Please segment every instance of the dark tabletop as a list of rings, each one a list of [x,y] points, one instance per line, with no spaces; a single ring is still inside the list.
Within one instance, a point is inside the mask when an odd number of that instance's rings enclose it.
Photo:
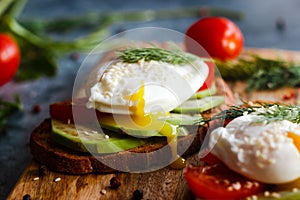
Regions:
[[[97,12],[123,10],[137,10],[156,9],[175,8],[195,6],[211,6],[221,8],[228,8],[240,11],[244,14],[244,19],[236,22],[243,32],[245,39],[245,46],[249,47],[272,48],[277,48],[293,50],[300,50],[300,1],[296,0],[253,0],[249,1],[233,0],[220,1],[214,0],[175,0],[166,0],[162,1],[158,0],[144,1],[133,0],[129,1],[119,0],[102,1],[96,0],[42,0],[29,0],[25,8],[22,13],[21,17],[42,18],[53,18],[61,16],[73,16],[93,11]],[[16,114],[9,121],[9,125],[6,132],[0,135],[0,199],[4,199],[12,189],[22,172],[31,161],[31,157],[29,149],[29,136],[34,127],[38,125],[45,118],[49,116],[48,111],[48,104],[54,102],[71,98],[74,80],[78,69],[84,57],[82,55],[76,62],[67,56],[59,60],[59,70],[58,75],[52,78],[42,78],[31,82],[19,83],[11,82],[0,88],[0,98],[7,99],[11,99],[14,93],[18,93],[24,105],[24,111]],[[147,22],[137,22],[115,25],[112,29],[112,34],[114,34],[114,30],[121,30],[139,27],[150,26],[167,28],[181,32],[185,32],[188,26],[196,20],[196,18],[182,18],[184,19],[151,21]],[[37,113],[33,113],[32,108],[36,105],[41,106],[41,111]]]

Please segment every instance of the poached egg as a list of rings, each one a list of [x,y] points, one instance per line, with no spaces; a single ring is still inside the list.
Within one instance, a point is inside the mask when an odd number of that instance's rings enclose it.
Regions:
[[[261,120],[261,116],[248,114],[234,119],[225,127],[218,128],[212,131],[210,135],[209,147],[212,153],[225,163],[232,170],[249,178],[265,183],[274,184],[278,184],[290,182],[300,178],[300,127],[299,125],[286,120],[268,122]]]
[[[132,107],[137,104],[137,99],[144,99],[144,105],[137,110],[143,110],[144,113],[163,113],[171,111],[192,96],[203,84],[208,74],[208,68],[201,58],[192,63],[183,65],[176,65],[165,62],[152,60],[148,61],[141,60],[135,63],[127,63],[121,61],[108,65],[104,71],[99,71],[97,81],[91,88],[89,100],[87,106],[98,110],[102,112],[117,114],[134,114]],[[135,94],[134,98],[131,97]],[[144,92],[138,92],[142,90]]]

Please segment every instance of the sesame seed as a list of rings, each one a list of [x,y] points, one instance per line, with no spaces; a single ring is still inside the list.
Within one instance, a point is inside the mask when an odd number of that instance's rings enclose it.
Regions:
[[[105,135],[105,137],[104,135],[105,139],[109,139],[109,135]]]
[[[62,180],[60,179],[62,178],[58,177],[54,179],[54,182],[58,182]]]
[[[231,184],[230,183],[230,181],[226,179],[224,179],[223,182],[227,185]]]
[[[35,177],[34,176],[33,181],[39,180],[39,177]]]
[[[271,193],[271,197],[278,198],[282,197],[281,196],[279,193],[273,192]]]
[[[248,181],[247,181],[245,185],[243,186],[248,189],[252,188],[253,184],[252,182]]]
[[[269,191],[265,191],[264,194],[265,197],[269,197],[270,196],[270,192]]]
[[[253,195],[251,196],[252,200],[257,200],[259,198],[255,195]]]
[[[106,190],[104,189],[102,189],[101,192],[102,195],[105,195],[106,194]]]
[[[233,191],[233,187],[232,186],[228,186],[230,187],[227,187],[227,191]]]
[[[239,190],[241,187],[241,186],[240,182],[235,182],[237,183],[233,183],[232,186],[235,190]]]
[[[264,164],[260,163],[256,163],[257,167],[262,168],[264,168]]]
[[[68,119],[67,123],[69,126],[71,122],[70,119]]]
[[[292,192],[296,192],[300,190],[298,188],[294,188],[293,187]]]

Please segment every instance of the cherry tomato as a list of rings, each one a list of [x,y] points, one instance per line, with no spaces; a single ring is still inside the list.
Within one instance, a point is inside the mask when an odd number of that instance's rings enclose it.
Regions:
[[[20,60],[20,52],[17,44],[15,40],[9,35],[4,33],[0,33],[0,86],[4,85],[6,83],[13,78],[19,66]]]
[[[195,41],[202,46],[207,52],[211,57],[218,59],[223,61],[236,58],[242,50],[244,42],[244,39],[242,33],[237,25],[233,22],[226,18],[220,17],[206,17],[199,20],[193,24],[187,29],[186,34],[188,37],[185,38],[185,44],[188,51],[197,55],[203,56],[203,52],[195,44]],[[194,41],[189,38],[192,38]]]
[[[244,198],[258,193],[263,191],[266,186],[264,184],[250,180],[234,172],[228,168],[223,164],[213,164],[215,165],[197,166],[188,166],[184,171],[184,176],[190,189],[198,198],[211,199],[229,199],[231,200]]]

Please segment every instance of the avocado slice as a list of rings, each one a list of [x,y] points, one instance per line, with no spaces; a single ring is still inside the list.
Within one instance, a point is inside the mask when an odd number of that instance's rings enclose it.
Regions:
[[[174,125],[185,126],[197,125],[201,120],[202,119],[203,119],[200,113],[194,114],[185,114],[175,113],[171,113],[167,116],[165,116],[158,119],[164,120],[169,123]]]
[[[179,113],[201,113],[205,111],[209,110],[220,105],[224,103],[224,97],[222,96],[210,96],[200,99],[192,100],[188,100],[186,101],[178,107],[173,110],[172,112]]]
[[[205,90],[199,91],[195,93],[195,94],[190,97],[191,101],[193,99],[199,99],[210,96],[215,95],[217,91],[216,85],[214,83],[211,87]]]
[[[140,146],[146,143],[145,140],[138,138],[119,135],[119,136],[111,134],[108,136],[102,133],[98,133],[98,132],[87,127],[81,126],[76,126],[76,128],[74,124],[66,124],[56,120],[52,119],[51,124],[52,122],[52,130],[51,139],[57,143],[72,149],[76,151],[98,153],[103,154],[110,153],[114,153],[127,150],[133,148]]]

